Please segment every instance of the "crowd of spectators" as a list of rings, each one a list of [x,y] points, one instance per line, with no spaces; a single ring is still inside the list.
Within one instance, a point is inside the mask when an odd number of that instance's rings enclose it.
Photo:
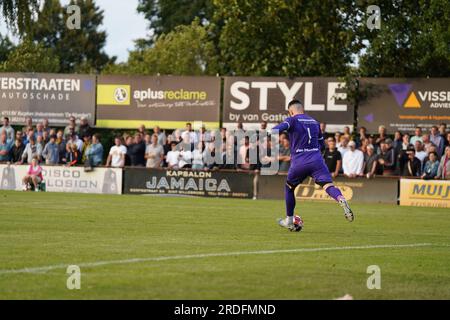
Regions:
[[[154,168],[163,167],[173,169],[190,168],[196,170],[231,169],[236,170],[259,170],[276,161],[281,172],[286,172],[290,165],[289,136],[285,133],[280,134],[275,154],[271,154],[272,142],[267,133],[267,122],[261,122],[259,129],[255,131],[257,139],[252,139],[246,136],[238,143],[239,133],[245,132],[241,122],[234,131],[223,129],[209,131],[203,126],[196,132],[189,122],[184,129],[177,129],[169,134],[156,127],[149,131],[143,124],[132,134],[127,133],[114,137],[114,144],[105,156],[99,135],[95,133],[88,123],[87,119],[81,118],[79,124],[72,116],[67,127],[59,129],[50,128],[48,121],[44,120],[34,126],[31,118],[27,118],[24,127],[16,132],[5,116],[0,132],[0,161],[20,164],[25,163],[31,164],[34,159],[48,165],[64,165],[69,166],[84,165],[86,170],[90,170],[99,165],[114,167],[132,166]],[[326,123],[321,123],[321,129],[325,137],[324,159],[333,177],[342,174],[350,178],[361,177],[371,178],[377,175],[390,176],[407,176],[425,179],[450,179],[450,135],[445,124],[434,126],[428,132],[417,127],[412,135],[398,131],[390,138],[384,126],[380,126],[378,135],[369,135],[364,127],[359,128],[353,136],[349,127],[345,127],[343,131],[332,134],[327,132]],[[263,158],[252,161],[250,154],[265,154]]]

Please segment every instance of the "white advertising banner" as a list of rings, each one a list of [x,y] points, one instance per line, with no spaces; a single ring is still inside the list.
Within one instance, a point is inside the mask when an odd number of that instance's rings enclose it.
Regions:
[[[42,166],[44,180],[47,192],[63,192],[84,193],[107,194],[122,194],[122,169],[108,168],[96,168],[90,172],[85,172],[83,167],[46,166]],[[10,165],[2,164],[0,167],[0,190],[15,190],[20,191],[23,189],[22,180],[26,174],[28,169],[28,165]]]

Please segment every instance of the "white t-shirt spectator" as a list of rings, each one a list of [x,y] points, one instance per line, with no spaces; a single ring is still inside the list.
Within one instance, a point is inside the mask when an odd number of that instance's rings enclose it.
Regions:
[[[349,149],[350,150],[346,151],[343,157],[343,170],[345,175],[349,175],[354,174],[359,175],[363,173],[364,157],[364,156],[363,152],[357,149],[353,151]]]
[[[124,164],[123,156],[127,153],[127,148],[123,145],[118,146],[114,145],[115,146],[111,147],[109,154],[111,155],[111,166],[114,167],[122,167]]]
[[[423,162],[423,161],[427,155],[427,152],[423,151],[420,151],[415,153],[415,157],[419,159],[421,162],[422,164]]]
[[[178,151],[170,151],[167,153],[166,160],[166,161],[169,167],[178,168],[179,156],[180,152]]]
[[[344,157],[345,153],[347,153],[350,149],[347,145],[347,147],[340,146],[338,147],[337,148],[339,152],[340,152],[342,157]]]
[[[159,144],[158,143],[155,147],[153,144],[150,144],[146,146],[146,154],[148,157],[146,164],[146,167],[151,168],[157,168],[161,166],[161,160],[164,153],[163,147]]]
[[[179,163],[178,164],[179,168],[183,168],[186,164],[191,164],[192,154],[192,152],[190,151],[181,151],[180,153],[182,157],[179,159]]]

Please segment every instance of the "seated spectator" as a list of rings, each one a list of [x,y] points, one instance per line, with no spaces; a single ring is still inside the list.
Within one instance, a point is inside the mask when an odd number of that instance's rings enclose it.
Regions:
[[[409,143],[413,145],[415,145],[415,142],[419,140],[419,142],[420,140],[423,144],[422,135],[423,137],[422,130],[420,127],[416,127],[415,130],[415,135],[411,137]]]
[[[444,149],[444,140],[441,136],[440,134],[437,126],[432,126],[429,137],[430,138],[430,142],[434,144],[435,145],[437,149],[437,153],[439,156],[439,157],[443,155]]]
[[[445,152],[441,159],[437,174],[436,179],[442,179],[449,180],[450,178],[450,146],[445,147]]]
[[[92,142],[87,149],[85,153],[86,158],[86,162],[85,163],[86,167],[91,169],[94,167],[101,165],[103,160],[103,152],[104,152],[102,144],[100,142],[100,138],[98,134],[94,134],[92,137]]]
[[[375,176],[375,175],[382,174],[382,172],[378,163],[379,158],[380,156],[379,155],[375,153],[375,150],[373,145],[369,145],[368,144],[366,153],[364,155],[364,173],[368,179],[369,179]]]
[[[91,137],[92,135],[92,129],[90,126],[86,117],[81,117],[80,122],[80,124],[78,130],[78,135],[83,138],[83,137],[87,136]]]
[[[333,137],[329,137],[327,140],[328,147],[324,150],[323,157],[330,173],[331,173],[332,177],[333,178],[337,177],[342,167],[342,157],[341,153],[337,150],[336,145],[336,143]]]
[[[382,174],[385,175],[393,175],[395,170],[396,162],[396,158],[394,150],[392,146],[392,140],[388,138],[389,139],[385,139],[385,141],[381,142],[380,147],[381,152],[379,157],[378,162],[382,169]]]
[[[69,166],[74,166],[79,164],[81,160],[81,155],[76,144],[72,143],[73,144],[67,144],[67,150],[65,158],[66,160],[66,165]]]
[[[344,155],[342,160],[343,164],[343,171],[346,176],[350,178],[355,178],[355,177],[363,175],[364,156],[362,152],[356,148],[356,144],[354,141],[350,141],[348,145],[349,149]]]
[[[49,141],[45,146],[42,153],[42,156],[45,161],[46,165],[54,165],[59,164],[59,149],[57,144],[56,143],[56,136],[51,136]]]
[[[127,154],[129,157],[131,166],[140,166],[144,167],[146,165],[146,161],[145,157],[146,149],[145,142],[144,142],[140,133],[136,133],[134,136],[133,143],[127,146]]]
[[[2,131],[0,134],[0,162],[6,162],[10,161],[10,152],[12,147],[10,143],[7,140],[7,136],[6,131]]]
[[[425,180],[429,180],[434,179],[437,175],[439,167],[439,163],[438,159],[437,154],[436,152],[430,152],[429,157],[429,159],[425,164],[423,172],[421,176],[421,178]]]
[[[420,176],[421,172],[421,163],[419,159],[415,157],[415,150],[412,146],[412,148],[410,148],[406,151],[407,157],[407,159],[403,167],[403,171],[401,172],[401,176],[410,177],[415,177]]]
[[[3,125],[0,129],[0,134],[4,132],[5,132],[7,141],[8,143],[12,144],[15,139],[15,132],[9,122],[9,118],[8,117],[4,117],[3,120]]]
[[[203,170],[205,166],[204,163],[203,158],[205,146],[205,141],[201,139],[200,140],[197,146],[192,153],[192,169],[197,170]]]
[[[180,144],[178,167],[178,168],[183,169],[191,168],[192,166],[192,153],[191,149],[190,144]]]
[[[19,163],[21,162],[23,151],[24,153],[25,146],[22,141],[23,140],[19,138],[18,140],[17,138],[10,152],[10,161],[13,163]]]
[[[157,168],[161,167],[164,155],[164,150],[162,146],[159,142],[159,137],[156,133],[151,136],[151,143],[146,146],[145,155],[146,163],[146,167],[149,168]]]
[[[336,146],[338,150],[339,149],[341,145],[341,138],[342,134],[339,132],[335,132],[334,137],[336,142]]]
[[[40,183],[43,181],[42,168],[43,167],[39,166],[39,162],[37,157],[33,157],[30,162],[30,166],[29,167],[26,175],[23,179],[22,181],[24,185],[24,191],[26,191],[30,190],[30,187],[32,183],[35,191],[38,192]]]
[[[380,146],[375,143],[376,139],[374,135],[369,135],[368,140],[368,144],[372,145],[374,148],[375,153],[380,154]]]
[[[42,154],[43,149],[41,144],[36,143],[34,136],[34,135],[28,137],[29,141],[29,142],[26,146],[22,155],[21,164],[25,161],[29,164],[31,164],[33,158],[36,157],[38,161],[40,161]]]
[[[360,140],[359,148],[358,149],[362,151],[364,153],[366,153],[367,149],[367,147],[369,144],[369,142],[367,138],[362,138],[364,139]],[[358,147],[358,144],[357,145]]]
[[[125,163],[125,156],[127,152],[127,148],[122,144],[122,138],[117,136],[114,140],[115,145],[111,147],[109,154],[107,159],[106,166],[109,166],[118,168],[120,167],[124,167]]]

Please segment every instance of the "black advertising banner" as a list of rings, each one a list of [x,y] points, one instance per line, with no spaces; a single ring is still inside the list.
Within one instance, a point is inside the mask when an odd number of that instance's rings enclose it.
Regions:
[[[408,132],[413,132],[416,126],[427,128],[440,123],[450,123],[450,78],[409,79],[391,78],[362,78],[360,81],[360,87],[361,97],[358,109],[358,126],[362,126],[366,127],[369,133],[377,133],[379,125],[384,125],[389,133],[393,133],[397,130]]]
[[[124,194],[161,194],[184,195],[210,197],[241,198],[253,198],[253,186],[254,174],[235,172],[211,171],[157,170],[159,169],[136,168],[126,168],[124,171]]]
[[[220,86],[221,81],[219,77],[193,77],[171,76],[99,76],[97,83],[97,126],[107,128],[136,128],[142,124],[151,127],[157,125],[165,129],[183,128],[187,122],[202,122],[208,128],[219,128]]]
[[[344,126],[353,127],[354,115],[354,106],[347,102],[347,94],[345,88],[345,83],[335,78],[301,78],[251,77],[225,77],[223,118],[224,126],[228,128],[235,128],[238,122],[242,122],[245,129],[256,129],[261,121],[266,121],[271,126],[283,121],[287,116],[287,104],[294,98],[299,99],[303,102],[306,112],[316,119],[327,123],[327,131],[333,131],[342,130]]]
[[[397,204],[398,192],[399,179],[395,177],[381,177],[373,179],[360,178],[356,179],[350,179],[343,176],[339,176],[334,181],[335,185],[339,187],[346,199],[357,202],[372,203],[386,203]],[[258,199],[284,199],[284,187],[286,179],[286,175],[280,175],[268,176],[260,175],[258,181],[258,191],[257,195]],[[309,201],[313,200],[324,201],[334,201],[319,185],[315,184],[311,178],[306,179],[296,188],[295,193],[297,200],[302,200]]]
[[[46,117],[51,125],[60,126],[66,125],[70,116],[73,116],[77,118],[86,117],[92,126],[95,121],[95,76],[86,75],[54,74],[30,73],[0,73],[0,115],[9,117],[11,124],[23,124],[27,116],[31,117],[34,123],[39,122]]]

